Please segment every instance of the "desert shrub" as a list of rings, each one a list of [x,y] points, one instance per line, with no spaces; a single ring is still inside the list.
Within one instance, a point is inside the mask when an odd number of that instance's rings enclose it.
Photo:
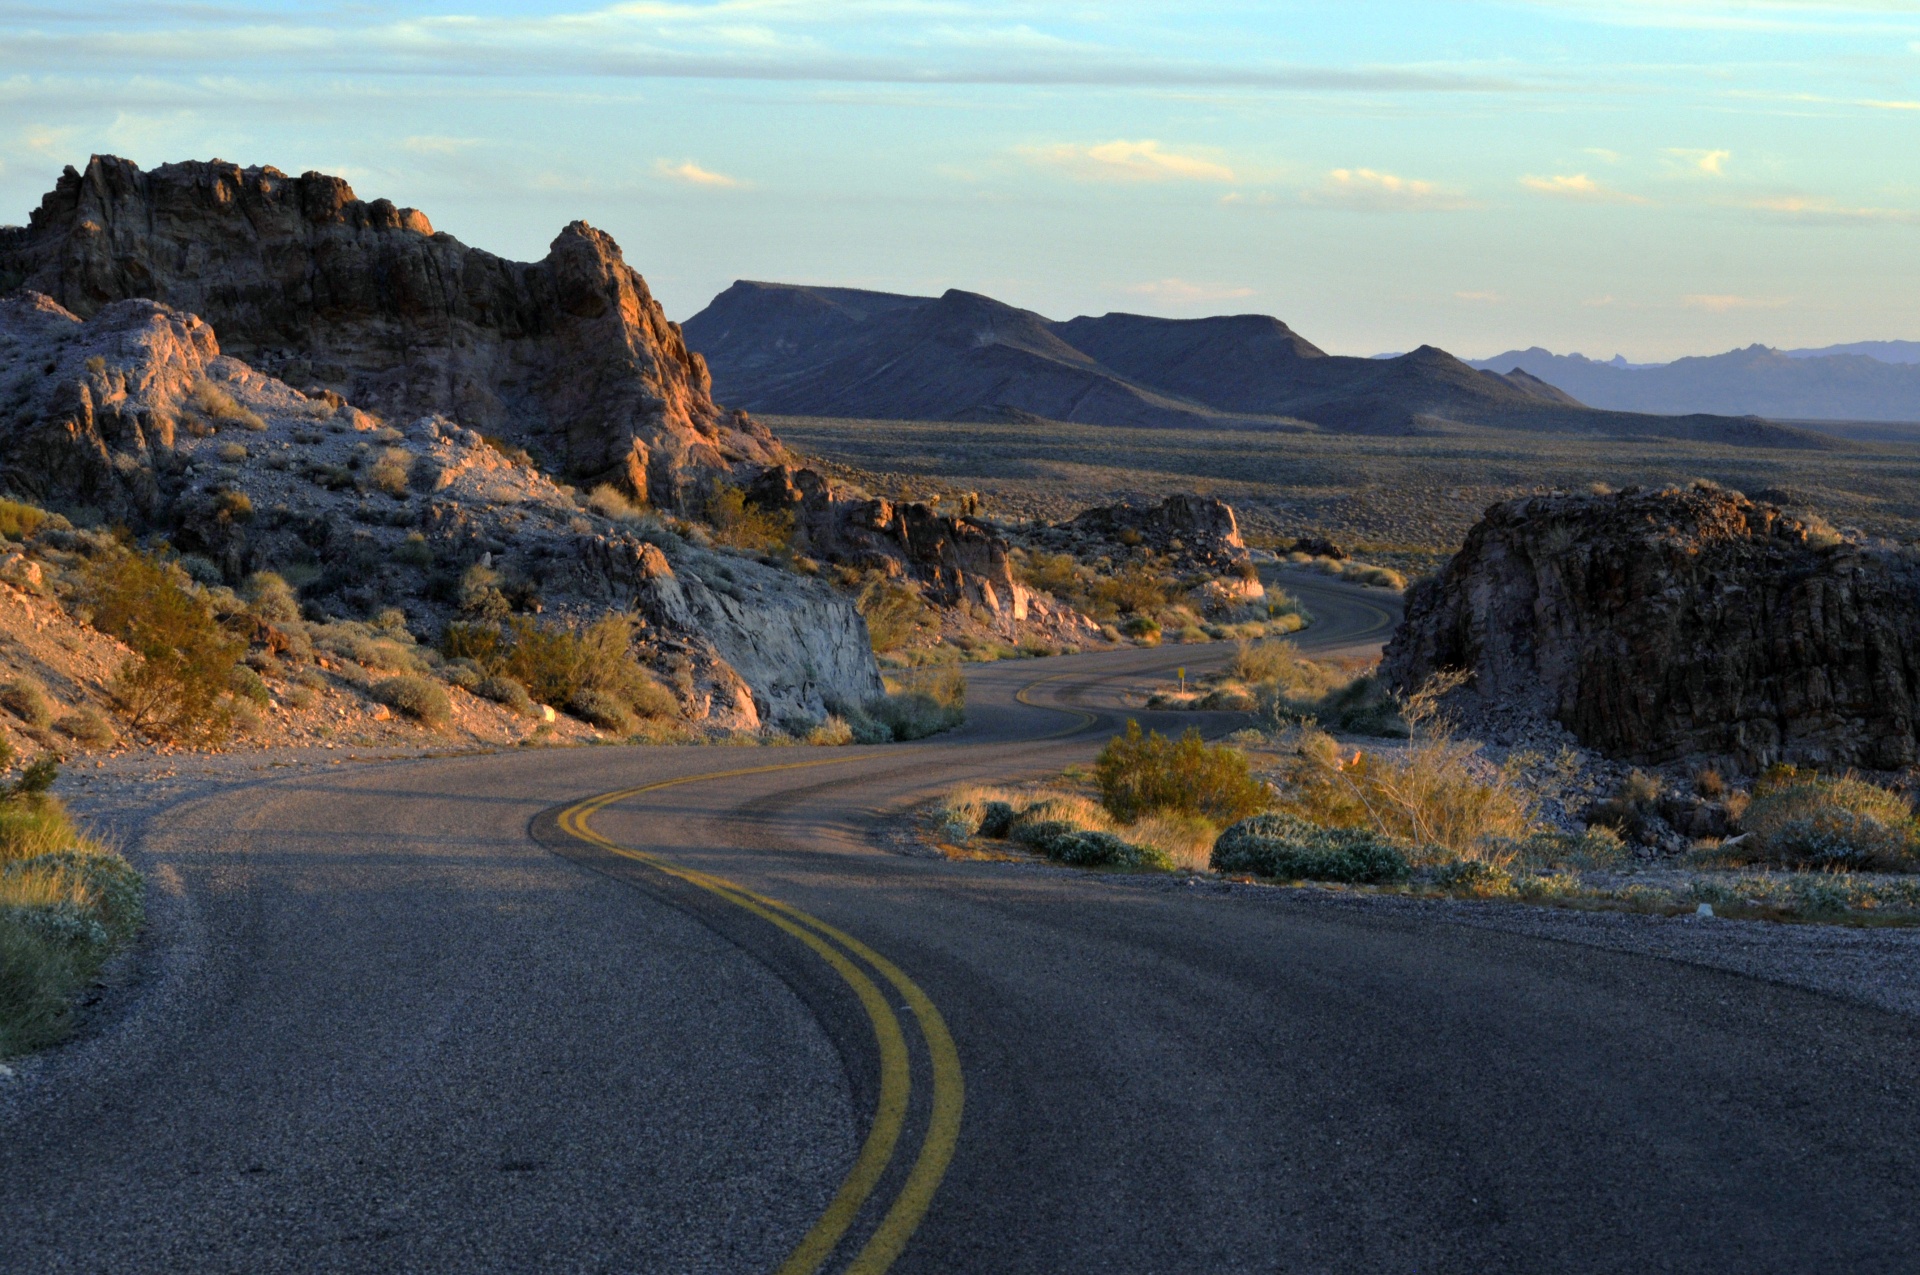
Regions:
[[[491,669],[503,658],[509,644],[508,639],[501,626],[495,624],[454,621],[447,626],[440,645],[440,652],[449,660],[469,660],[483,669]]]
[[[53,723],[53,709],[44,687],[38,680],[28,675],[22,674],[0,683],[0,705],[31,727],[42,731]]]
[[[1207,745],[1197,730],[1187,730],[1176,742],[1154,732],[1143,735],[1137,721],[1129,720],[1125,733],[1110,740],[1097,759],[1094,773],[1105,809],[1125,823],[1154,812],[1169,811],[1204,816],[1219,824],[1230,824],[1266,808],[1271,797],[1265,786],[1251,777],[1245,755],[1228,745]]]
[[[494,569],[475,562],[464,570],[460,578],[456,593],[456,602],[462,612],[477,617],[483,621],[500,622],[512,613],[512,607],[501,587],[501,577]]]
[[[866,621],[870,644],[876,653],[886,653],[899,650],[912,642],[922,630],[937,625],[937,618],[917,590],[875,574],[862,586],[855,599],[856,609]]]
[[[203,377],[195,383],[188,397],[189,404],[210,421],[220,424],[231,424],[255,431],[264,431],[268,425],[258,414],[238,403],[229,392]]]
[[[393,550],[392,558],[396,563],[417,568],[425,568],[431,566],[433,561],[433,551],[425,536],[416,531],[408,534],[400,545]]]
[[[1178,591],[1177,583],[1171,576],[1140,563],[1130,563],[1117,574],[1095,579],[1086,593],[1090,614],[1099,619],[1111,619],[1117,614],[1148,615],[1166,606]]]
[[[461,658],[444,663],[439,671],[441,678],[449,684],[470,692],[474,692],[486,676],[484,671],[473,659]]]
[[[51,516],[46,511],[32,505],[0,498],[0,535],[12,541],[23,541],[35,533]]]
[[[127,863],[78,833],[61,803],[46,792],[58,770],[52,758],[41,758],[0,795],[0,1058],[56,1042],[68,1031],[72,998],[87,985],[111,951],[131,938],[141,924],[144,901],[143,883]]]
[[[298,599],[291,585],[279,574],[262,571],[248,576],[241,586],[240,593],[255,616],[269,622],[283,624],[298,621],[301,617]]]
[[[998,839],[1008,837],[1019,811],[1032,799],[1006,788],[981,785],[968,785],[950,791],[943,800],[940,809],[942,820],[955,837],[969,837],[977,834]]]
[[[1458,679],[1440,679],[1398,703],[1398,711],[1410,730],[1410,740],[1399,752],[1347,752],[1335,739],[1315,727],[1298,731],[1275,807],[1327,827],[1368,827],[1386,839],[1446,858],[1479,857],[1489,846],[1524,839],[1536,831],[1532,803],[1516,776],[1481,762],[1477,743],[1455,739],[1435,703]]]
[[[613,693],[593,688],[581,688],[569,697],[564,706],[570,714],[598,728],[621,734],[631,733],[639,723],[633,711]]]
[[[534,704],[524,685],[510,677],[494,675],[482,678],[472,689],[478,696],[503,705],[521,717],[531,717],[535,712]]]
[[[1475,859],[1463,859],[1444,863],[1434,869],[1434,884],[1449,892],[1484,898],[1511,897],[1519,893],[1514,876],[1506,866]]]
[[[714,542],[736,549],[765,552],[787,547],[793,537],[794,521],[790,510],[769,511],[749,502],[739,488],[717,482],[710,491],[703,510],[704,519],[711,526]]]
[[[807,744],[819,746],[845,746],[855,742],[854,732],[845,718],[830,713],[827,717],[807,730],[803,738]]]
[[[647,515],[644,505],[635,501],[619,489],[609,484],[602,484],[592,489],[587,500],[587,508],[604,517],[618,521],[637,522]]]
[[[228,442],[220,445],[217,451],[218,459],[227,464],[238,464],[248,459],[250,454],[248,449],[244,444],[236,442]]]
[[[271,694],[266,684],[256,671],[244,664],[236,664],[228,675],[228,687],[233,695],[260,707],[265,707],[271,703]]]
[[[1356,883],[1390,882],[1405,879],[1411,869],[1406,856],[1398,847],[1370,830],[1359,828],[1327,828],[1287,813],[1257,815],[1229,826],[1214,844],[1210,862],[1214,869],[1227,872],[1244,872],[1284,879],[1312,879]]]
[[[1018,551],[1014,556],[1014,563],[1021,582],[1031,589],[1047,593],[1062,600],[1071,600],[1081,591],[1081,574],[1073,557],[1067,554],[1049,554],[1043,551]]]
[[[955,728],[965,721],[966,676],[955,666],[931,666],[902,672],[886,679],[888,694],[868,702],[857,713],[839,706],[859,742],[911,741]]]
[[[367,471],[368,484],[375,489],[396,497],[403,496],[407,493],[414,456],[404,449],[388,447],[381,452]]]
[[[378,630],[368,624],[356,621],[338,621],[326,624],[307,625],[309,637],[316,648],[367,668],[417,675],[428,671],[429,663],[426,655],[415,643],[388,635],[392,630]]]
[[[1083,831],[1052,838],[1045,850],[1049,858],[1070,865],[1087,867],[1102,866],[1167,870],[1174,866],[1165,854],[1152,847],[1135,844],[1113,833],[1098,831]]]
[[[83,707],[75,712],[56,719],[52,728],[88,748],[105,748],[113,745],[117,738],[111,725],[103,714],[91,707]]]
[[[1231,676],[1252,683],[1286,681],[1290,690],[1312,669],[1304,670],[1299,666],[1305,663],[1294,644],[1283,639],[1254,642],[1238,641],[1229,668]],[[1313,690],[1325,690],[1323,686]]]
[[[1578,833],[1544,830],[1516,840],[1489,839],[1485,849],[1490,860],[1510,859],[1533,868],[1555,868],[1598,869],[1618,867],[1631,857],[1625,842],[1613,829],[1603,826],[1594,826]]]
[[[511,443],[496,435],[482,434],[481,439],[483,443],[512,464],[527,467],[533,467],[535,463],[531,454],[524,448]]]
[[[113,698],[135,728],[160,741],[216,745],[232,728],[232,708],[227,701],[229,677],[246,645],[220,627],[203,599],[185,590],[166,566],[144,554],[128,553],[91,561],[81,585],[92,609],[94,627],[125,642],[136,653],[120,668],[113,685]]]
[[[377,681],[369,690],[374,699],[436,730],[445,728],[451,722],[451,707],[449,698],[443,686],[432,680],[418,675],[404,674]]]
[[[1783,782],[1761,783],[1742,820],[1750,836],[1751,846],[1742,848],[1757,858],[1795,868],[1909,870],[1920,866],[1920,830],[1916,829],[1912,809],[1904,797],[1851,776],[1793,775]]]

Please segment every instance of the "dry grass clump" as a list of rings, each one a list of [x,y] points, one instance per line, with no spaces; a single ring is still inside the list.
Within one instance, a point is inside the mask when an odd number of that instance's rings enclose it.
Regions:
[[[53,729],[86,747],[97,749],[109,748],[117,742],[117,735],[108,719],[94,707],[83,707],[75,712],[54,719]]]
[[[14,541],[23,541],[36,532],[54,516],[46,511],[32,505],[0,498],[0,537]]]
[[[78,832],[61,803],[47,792],[58,770],[50,758],[41,758],[0,790],[0,1058],[58,1042],[69,1030],[72,998],[94,978],[105,959],[132,938],[143,918],[144,892],[140,877],[121,858]],[[0,769],[11,764],[11,751],[0,754]]]
[[[845,722],[856,743],[908,742],[959,727],[965,719],[966,677],[955,665],[934,665],[894,673],[883,680],[887,694],[859,705],[842,703],[831,705],[833,713]]]
[[[866,623],[871,647],[879,655],[901,650],[913,642],[922,632],[937,629],[939,622],[937,615],[915,588],[892,580],[876,572],[857,584],[855,607]],[[859,581],[856,574],[851,581]]]
[[[43,684],[29,675],[22,674],[0,683],[0,705],[32,729],[45,730],[52,726],[54,718],[53,707]]]
[[[203,377],[196,382],[188,397],[189,404],[209,421],[217,424],[230,424],[254,431],[265,431],[268,425],[258,414],[238,403],[229,392]]]
[[[1312,727],[1298,730],[1275,807],[1325,827],[1368,828],[1398,844],[1409,846],[1416,860],[1435,861],[1464,858],[1506,861],[1513,853],[1511,845],[1534,834],[1536,826],[1531,800],[1516,777],[1478,761],[1479,744],[1454,738],[1435,704],[1452,684],[1432,684],[1400,704],[1413,736],[1396,752],[1348,750],[1323,731]]]
[[[383,450],[367,469],[368,486],[392,496],[399,497],[406,495],[414,462],[414,456],[405,449],[389,447]]]
[[[643,504],[635,501],[618,488],[608,484],[602,484],[593,488],[587,497],[587,508],[596,514],[616,521],[639,522],[648,516]]]

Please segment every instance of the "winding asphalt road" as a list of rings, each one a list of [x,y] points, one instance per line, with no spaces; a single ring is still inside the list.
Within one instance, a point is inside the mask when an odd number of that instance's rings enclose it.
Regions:
[[[549,749],[305,773],[168,810],[138,847],[165,890],[149,976],[122,1023],[70,1049],[76,1065],[0,1124],[0,1270],[17,1271],[1267,1272],[1904,1271],[1920,1268],[1920,1071],[1913,1020],[1731,974],[1366,908],[1338,909],[1200,884],[888,853],[875,843],[888,815],[962,780],[1046,772],[1092,755],[1133,684],[1222,653],[1180,648],[985,666],[970,672],[970,723],[937,741],[878,749]],[[1393,617],[1380,596],[1308,579],[1296,585],[1320,619],[1301,644],[1323,652],[1376,646]]]

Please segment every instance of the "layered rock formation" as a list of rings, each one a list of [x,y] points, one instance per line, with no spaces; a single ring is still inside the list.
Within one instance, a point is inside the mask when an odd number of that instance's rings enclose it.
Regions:
[[[150,298],[198,315],[219,331],[229,353],[292,385],[325,387],[370,410],[400,418],[439,411],[466,428],[507,437],[577,483],[612,481],[664,508],[686,505],[704,473],[776,462],[779,446],[758,422],[714,405],[705,362],[690,350],[610,237],[580,221],[565,227],[539,263],[510,262],[434,231],[424,214],[380,200],[364,202],[341,178],[214,162],[171,163],[145,172],[127,160],[96,155],[82,174],[69,167],[24,227],[0,230],[0,293],[23,286],[43,293],[83,318],[130,298]]]
[[[974,518],[944,514],[921,502],[899,502],[842,491],[812,469],[777,467],[764,472],[748,490],[749,497],[764,508],[789,511],[795,520],[798,548],[827,561],[917,581],[928,600],[944,607],[967,602],[1011,623],[1043,618],[1085,624],[1076,614],[1057,610],[1045,599],[1032,594],[1015,576],[1006,541],[991,526]]]
[[[1118,504],[1087,509],[1064,525],[1068,531],[1081,536],[1144,545],[1156,553],[1172,558],[1181,569],[1239,574],[1252,579],[1251,557],[1240,535],[1234,510],[1219,499],[1178,492],[1156,505]]]
[[[5,484],[17,492],[68,506],[83,504],[139,530],[158,530],[230,582],[269,567],[303,581],[302,600],[320,614],[360,619],[397,605],[414,631],[430,634],[456,616],[500,618],[515,610],[581,622],[615,609],[645,616],[640,653],[675,687],[690,718],[721,726],[754,727],[768,719],[821,716],[829,703],[865,701],[883,691],[863,622],[849,601],[822,583],[754,560],[701,548],[653,523],[602,517],[526,460],[444,415],[425,415],[394,429],[330,391],[308,395],[222,354],[214,328],[192,315],[145,300],[109,303],[84,322],[45,296],[26,292],[0,301],[0,448]]]
[[[1599,496],[1552,495],[1492,506],[1444,571],[1409,594],[1406,619],[1387,650],[1383,670],[1404,689],[1445,668],[1471,670],[1473,690],[1483,701],[1533,703],[1591,746],[1618,757],[1653,764],[1697,754],[1726,758],[1750,769],[1776,760],[1895,769],[1920,761],[1920,566],[1907,551],[1873,551],[1733,492],[1700,488]]]

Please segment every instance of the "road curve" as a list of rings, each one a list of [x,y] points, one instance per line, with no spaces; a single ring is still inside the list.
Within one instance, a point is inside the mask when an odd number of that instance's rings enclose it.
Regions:
[[[1274,1271],[1911,1271],[1920,1081],[1913,1020],[1717,971],[1388,913],[1041,867],[912,857],[876,848],[882,817],[964,779],[1044,772],[1089,756],[1123,716],[1114,706],[1145,677],[1222,654],[1192,647],[983,666],[971,672],[968,726],[936,741],[872,750],[555,750],[334,770],[233,792],[170,815],[141,848],[192,904],[197,993],[109,1073],[83,1077],[0,1128],[0,1269],[12,1270]],[[1351,645],[1336,607],[1377,598],[1308,580],[1299,591],[1324,622],[1301,637],[1319,651]]]

